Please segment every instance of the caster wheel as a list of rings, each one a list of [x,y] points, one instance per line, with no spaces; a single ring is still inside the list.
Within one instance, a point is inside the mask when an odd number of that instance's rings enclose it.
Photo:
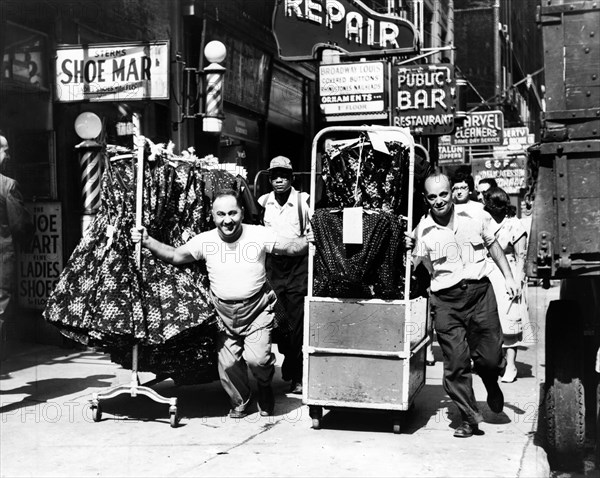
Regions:
[[[320,429],[321,427],[321,422],[323,414],[323,411],[322,407],[318,406],[309,406],[309,414],[312,420],[312,428],[315,429]]]
[[[170,424],[171,428],[175,428],[178,426],[179,422],[179,416],[177,410],[171,410],[170,413]]]
[[[319,418],[312,418],[312,428],[317,430],[320,429],[321,429],[321,419]]]
[[[92,405],[91,409],[92,411],[92,417],[94,422],[100,422],[102,417],[102,411],[100,406],[99,404],[97,405]]]
[[[396,434],[400,434],[401,432],[401,423],[399,420],[395,420],[393,424],[393,433]]]

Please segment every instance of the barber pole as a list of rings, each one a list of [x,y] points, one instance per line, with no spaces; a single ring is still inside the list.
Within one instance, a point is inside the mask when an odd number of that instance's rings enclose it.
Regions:
[[[101,183],[102,161],[103,152],[100,144],[90,140],[82,142],[78,147],[80,154],[79,160],[80,166],[81,194],[83,205],[82,220],[81,227],[84,236],[100,206],[101,198]]]

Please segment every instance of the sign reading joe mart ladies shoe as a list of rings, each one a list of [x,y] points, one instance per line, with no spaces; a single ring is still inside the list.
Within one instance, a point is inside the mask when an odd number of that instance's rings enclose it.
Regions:
[[[57,46],[55,69],[56,75],[55,84],[57,101],[62,102],[87,101],[125,101],[149,99],[169,99],[169,44],[166,40],[159,42],[121,43]]]
[[[441,135],[450,134],[454,129],[454,102],[456,95],[456,87],[454,79],[454,67],[450,65],[436,65],[394,66],[392,74],[392,93],[393,102],[392,106],[393,122],[394,126],[410,128],[413,133],[424,135]]]
[[[348,57],[377,56],[412,53],[418,50],[417,33],[412,23],[398,17],[376,13],[358,0],[276,0],[273,16],[273,32],[281,60],[300,61],[316,59],[318,51],[323,48],[336,49]]]
[[[464,124],[457,128],[452,137],[452,144],[464,146],[499,145],[503,144],[503,113],[500,111],[486,111],[480,112],[467,113]]]
[[[386,106],[387,106],[386,96],[384,92],[385,79],[383,62],[358,62],[356,63],[340,63],[323,65],[319,66],[319,101],[321,113],[325,115],[327,120],[345,120],[362,119],[366,114],[370,118],[387,118]]]

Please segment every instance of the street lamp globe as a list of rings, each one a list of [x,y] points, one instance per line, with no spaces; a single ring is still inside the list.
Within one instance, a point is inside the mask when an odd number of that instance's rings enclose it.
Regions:
[[[102,123],[100,118],[95,114],[91,112],[82,112],[75,120],[74,125],[77,135],[84,140],[90,140],[96,138],[102,130]]]
[[[210,63],[220,63],[225,59],[226,55],[226,49],[225,45],[221,42],[217,40],[213,40],[206,44],[204,50],[204,54],[207,59]]]

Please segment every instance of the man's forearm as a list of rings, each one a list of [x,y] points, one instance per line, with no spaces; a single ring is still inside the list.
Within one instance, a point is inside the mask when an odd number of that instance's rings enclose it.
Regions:
[[[144,241],[143,239],[142,245],[148,249],[158,258],[168,263],[172,264],[176,264],[175,257],[175,248],[169,245],[163,243],[157,240],[150,236],[148,236]]]
[[[289,256],[297,256],[306,255],[308,248],[308,241],[305,235],[298,238],[289,238],[279,237],[276,244],[274,248],[274,252]]]

